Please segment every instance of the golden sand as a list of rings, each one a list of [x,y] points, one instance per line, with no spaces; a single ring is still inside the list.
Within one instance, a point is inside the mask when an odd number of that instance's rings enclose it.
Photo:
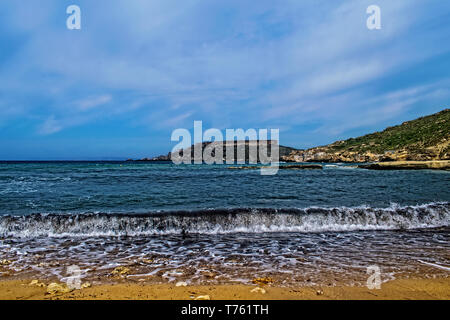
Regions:
[[[117,284],[101,284],[65,293],[48,294],[46,286],[30,285],[30,280],[10,280],[0,281],[0,300],[44,300],[51,299],[74,300],[193,300],[200,296],[209,296],[211,300],[309,300],[313,299],[322,300],[355,300],[366,299],[373,300],[386,299],[407,300],[450,299],[450,278],[438,278],[436,279],[404,279],[394,280],[383,284],[379,290],[362,287],[337,286],[333,287],[291,287],[263,286],[264,290],[251,290],[259,286],[239,285],[198,285],[177,287],[173,284],[149,284],[128,282]],[[49,284],[43,280],[39,283]]]

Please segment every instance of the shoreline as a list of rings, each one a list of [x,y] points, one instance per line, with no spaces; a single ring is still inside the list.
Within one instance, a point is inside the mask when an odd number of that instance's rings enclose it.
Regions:
[[[184,300],[188,301],[195,300],[234,300],[411,300],[450,300],[450,277],[444,277],[426,279],[398,279],[389,281],[382,284],[380,289],[370,289],[363,287],[339,285],[335,286],[323,286],[283,287],[267,285],[263,286],[237,284],[223,285],[192,285],[176,287],[174,283],[158,284],[147,284],[132,282],[127,280],[121,283],[109,284],[100,284],[64,293],[60,292],[52,293],[47,293],[47,287],[42,285],[30,284],[30,280],[6,280],[0,281],[0,300]],[[44,281],[45,286],[50,283]]]
[[[358,165],[358,168],[373,170],[437,170],[450,171],[450,160],[435,160],[433,161],[399,161],[379,162],[369,163],[371,164]]]

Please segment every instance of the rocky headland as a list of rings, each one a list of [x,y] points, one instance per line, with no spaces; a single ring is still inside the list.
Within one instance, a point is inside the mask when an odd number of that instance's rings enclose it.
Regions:
[[[448,170],[450,157],[450,109],[445,109],[437,113],[406,122],[396,126],[386,128],[385,130],[350,139],[337,141],[328,145],[302,150],[279,145],[279,160],[283,162],[303,163],[308,162],[331,163],[375,163],[371,165],[361,165],[360,168],[381,170],[394,169],[431,169]],[[212,157],[220,147],[223,153],[223,160],[227,160],[227,151],[234,148],[234,162],[249,162],[249,151],[251,147],[256,145],[258,149],[263,145],[267,144],[268,156],[271,157],[271,149],[275,141],[242,140],[241,141],[205,142],[190,147],[181,151],[181,155],[188,155],[192,162],[195,160],[195,149],[203,151],[207,148],[212,151]],[[156,157],[137,160],[128,159],[130,161],[172,161],[172,153]],[[240,147],[244,150],[243,156],[238,156]],[[258,150],[257,164],[260,162]]]
[[[187,158],[193,163],[196,158],[195,150],[201,150],[200,156],[204,153],[206,148],[208,148],[208,153],[213,157],[215,157],[218,150],[222,149],[222,159],[225,163],[230,157],[235,162],[244,162],[248,163],[250,159],[250,152],[253,147],[256,152],[257,159],[253,159],[258,163],[261,163],[260,154],[260,148],[266,148],[266,150],[262,150],[263,154],[270,158],[272,157],[272,148],[276,145],[278,148],[279,158],[287,156],[297,149],[280,145],[279,146],[277,141],[269,140],[239,140],[235,141],[229,141],[207,142],[200,143],[193,145],[188,148],[179,151],[179,155],[182,156],[187,155]],[[170,152],[166,155],[162,155],[151,158],[145,158],[137,160],[129,159],[127,161],[151,162],[156,161],[171,161],[174,156]],[[233,156],[227,156],[229,151],[233,152]]]
[[[282,161],[291,162],[359,163],[372,162],[413,161],[431,161],[450,160],[450,109],[446,109],[442,111],[432,115],[405,122],[400,125],[388,128],[383,131],[345,140],[337,141],[329,145],[317,147],[305,150],[295,150],[288,155],[280,157]],[[412,162],[409,167],[414,167]]]
[[[323,165],[313,164],[297,164],[295,165],[282,165],[278,167],[278,169],[285,170],[312,170],[319,169],[319,170],[323,169]],[[230,166],[232,167],[228,167],[228,169],[245,169],[254,170],[264,168],[264,166]]]

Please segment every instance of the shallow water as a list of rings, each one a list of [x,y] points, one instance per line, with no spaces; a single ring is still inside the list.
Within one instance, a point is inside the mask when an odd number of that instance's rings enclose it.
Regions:
[[[449,247],[450,235],[450,227],[427,230],[306,233],[291,232],[275,233],[240,233],[209,235],[203,234],[123,237],[68,237],[21,239],[7,238],[0,243],[1,258],[15,261],[10,267],[15,273],[43,278],[65,278],[68,266],[78,265],[86,279],[107,281],[112,279],[110,273],[115,266],[126,266],[130,268],[131,279],[144,279],[152,282],[183,281],[190,283],[222,283],[239,282],[248,283],[256,277],[272,277],[280,285],[316,285],[344,283],[354,285],[364,284],[367,278],[367,266],[379,266],[381,273],[381,278],[384,282],[395,278],[448,276],[448,272],[425,264],[419,261],[432,262],[448,266],[450,261]]]

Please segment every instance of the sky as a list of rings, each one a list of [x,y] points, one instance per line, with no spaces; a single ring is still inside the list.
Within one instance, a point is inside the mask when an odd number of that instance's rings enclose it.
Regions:
[[[353,1],[311,0],[200,0],[49,0],[31,1],[1,0],[0,5],[0,160],[61,160],[142,158],[167,153],[178,143],[171,141],[171,133],[178,128],[192,129],[195,121],[203,121],[203,129],[279,129],[280,143],[292,147],[307,148],[369,133],[448,108],[450,95],[450,2],[440,0],[357,0]],[[81,8],[81,30],[68,30],[66,8],[75,4]],[[366,8],[374,4],[381,8],[381,29],[368,30]]]

